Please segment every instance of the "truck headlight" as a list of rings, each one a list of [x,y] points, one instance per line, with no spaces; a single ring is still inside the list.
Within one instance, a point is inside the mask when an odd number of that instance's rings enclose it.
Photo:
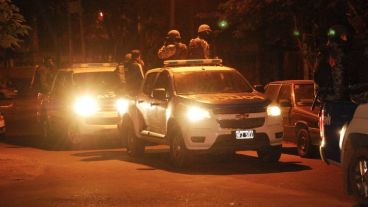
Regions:
[[[119,113],[119,114],[123,114],[127,112],[128,110],[128,101],[124,99],[118,99],[116,102],[116,108]]]
[[[279,116],[281,115],[281,110],[279,106],[268,106],[267,109],[267,115],[270,116],[274,116],[272,117]]]
[[[99,111],[99,107],[97,102],[93,97],[87,96],[83,96],[78,98],[74,104],[73,108],[75,113],[81,116],[90,116]]]
[[[190,107],[187,112],[187,118],[192,122],[196,122],[201,120],[210,118],[210,113],[208,111],[201,108],[195,107]]]

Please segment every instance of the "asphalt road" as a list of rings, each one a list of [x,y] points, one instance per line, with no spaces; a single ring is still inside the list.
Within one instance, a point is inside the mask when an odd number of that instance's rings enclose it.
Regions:
[[[254,152],[240,152],[233,158],[229,160],[221,159],[209,156],[203,156],[196,158],[192,166],[184,170],[177,170],[171,167],[168,161],[167,148],[158,146],[149,148],[144,158],[138,159],[133,159],[128,156],[125,149],[119,147],[115,139],[96,138],[84,144],[80,150],[61,151],[45,146],[38,136],[37,125],[35,121],[35,102],[29,99],[14,100],[14,105],[9,108],[0,108],[5,113],[8,126],[8,135],[0,140],[0,207],[31,206],[39,207],[46,206],[153,206],[289,206],[331,206],[335,207],[344,206],[354,206],[353,200],[345,195],[343,188],[342,171],[337,167],[325,165],[319,158],[307,159],[300,158],[296,154],[296,150],[292,145],[285,143],[284,152],[278,164],[261,164],[256,158]]]

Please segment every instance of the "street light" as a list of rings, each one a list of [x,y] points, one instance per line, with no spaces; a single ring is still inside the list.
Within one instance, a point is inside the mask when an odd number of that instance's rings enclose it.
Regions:
[[[218,26],[222,29],[226,29],[228,26],[229,25],[227,21],[225,20],[221,20],[218,22]]]
[[[99,11],[98,14],[98,19],[99,21],[103,21],[104,17],[104,13],[101,11]]]

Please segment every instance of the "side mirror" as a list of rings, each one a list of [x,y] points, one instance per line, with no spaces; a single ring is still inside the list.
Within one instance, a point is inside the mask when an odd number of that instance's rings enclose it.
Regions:
[[[264,85],[254,85],[255,90],[259,91],[257,92],[265,93]]]
[[[291,102],[291,101],[286,99],[282,99],[279,101],[279,105],[282,107],[292,107]]]
[[[152,97],[159,100],[166,100],[167,98],[167,94],[166,89],[162,88],[157,88],[153,90],[152,93]]]

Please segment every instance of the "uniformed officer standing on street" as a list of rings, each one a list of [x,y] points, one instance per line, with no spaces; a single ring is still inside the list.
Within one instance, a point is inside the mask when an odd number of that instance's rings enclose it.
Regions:
[[[43,62],[41,65],[37,65],[34,72],[31,83],[31,87],[36,93],[47,94],[49,91],[51,87],[56,71],[56,69],[52,58],[48,56],[44,57]]]
[[[141,54],[139,50],[132,50],[131,53],[131,59],[129,63],[125,64],[125,76],[126,80],[127,88],[131,96],[132,95],[136,95],[136,94],[139,90],[139,89],[144,77],[144,72],[143,68],[144,64],[143,60],[141,58]]]
[[[350,48],[351,40],[351,36],[348,28],[342,25],[335,25],[329,29],[328,34],[329,38],[326,49],[326,52],[323,57],[318,69],[315,74],[315,82],[317,87],[318,97],[323,107],[323,112],[321,115],[324,121],[323,125],[324,129],[325,144],[324,149],[325,157],[327,157],[333,161],[340,162],[340,154],[339,145],[340,139],[339,132],[344,125],[350,121],[356,108],[356,104],[351,101],[349,91],[349,78],[348,76],[349,72],[348,55]]]

